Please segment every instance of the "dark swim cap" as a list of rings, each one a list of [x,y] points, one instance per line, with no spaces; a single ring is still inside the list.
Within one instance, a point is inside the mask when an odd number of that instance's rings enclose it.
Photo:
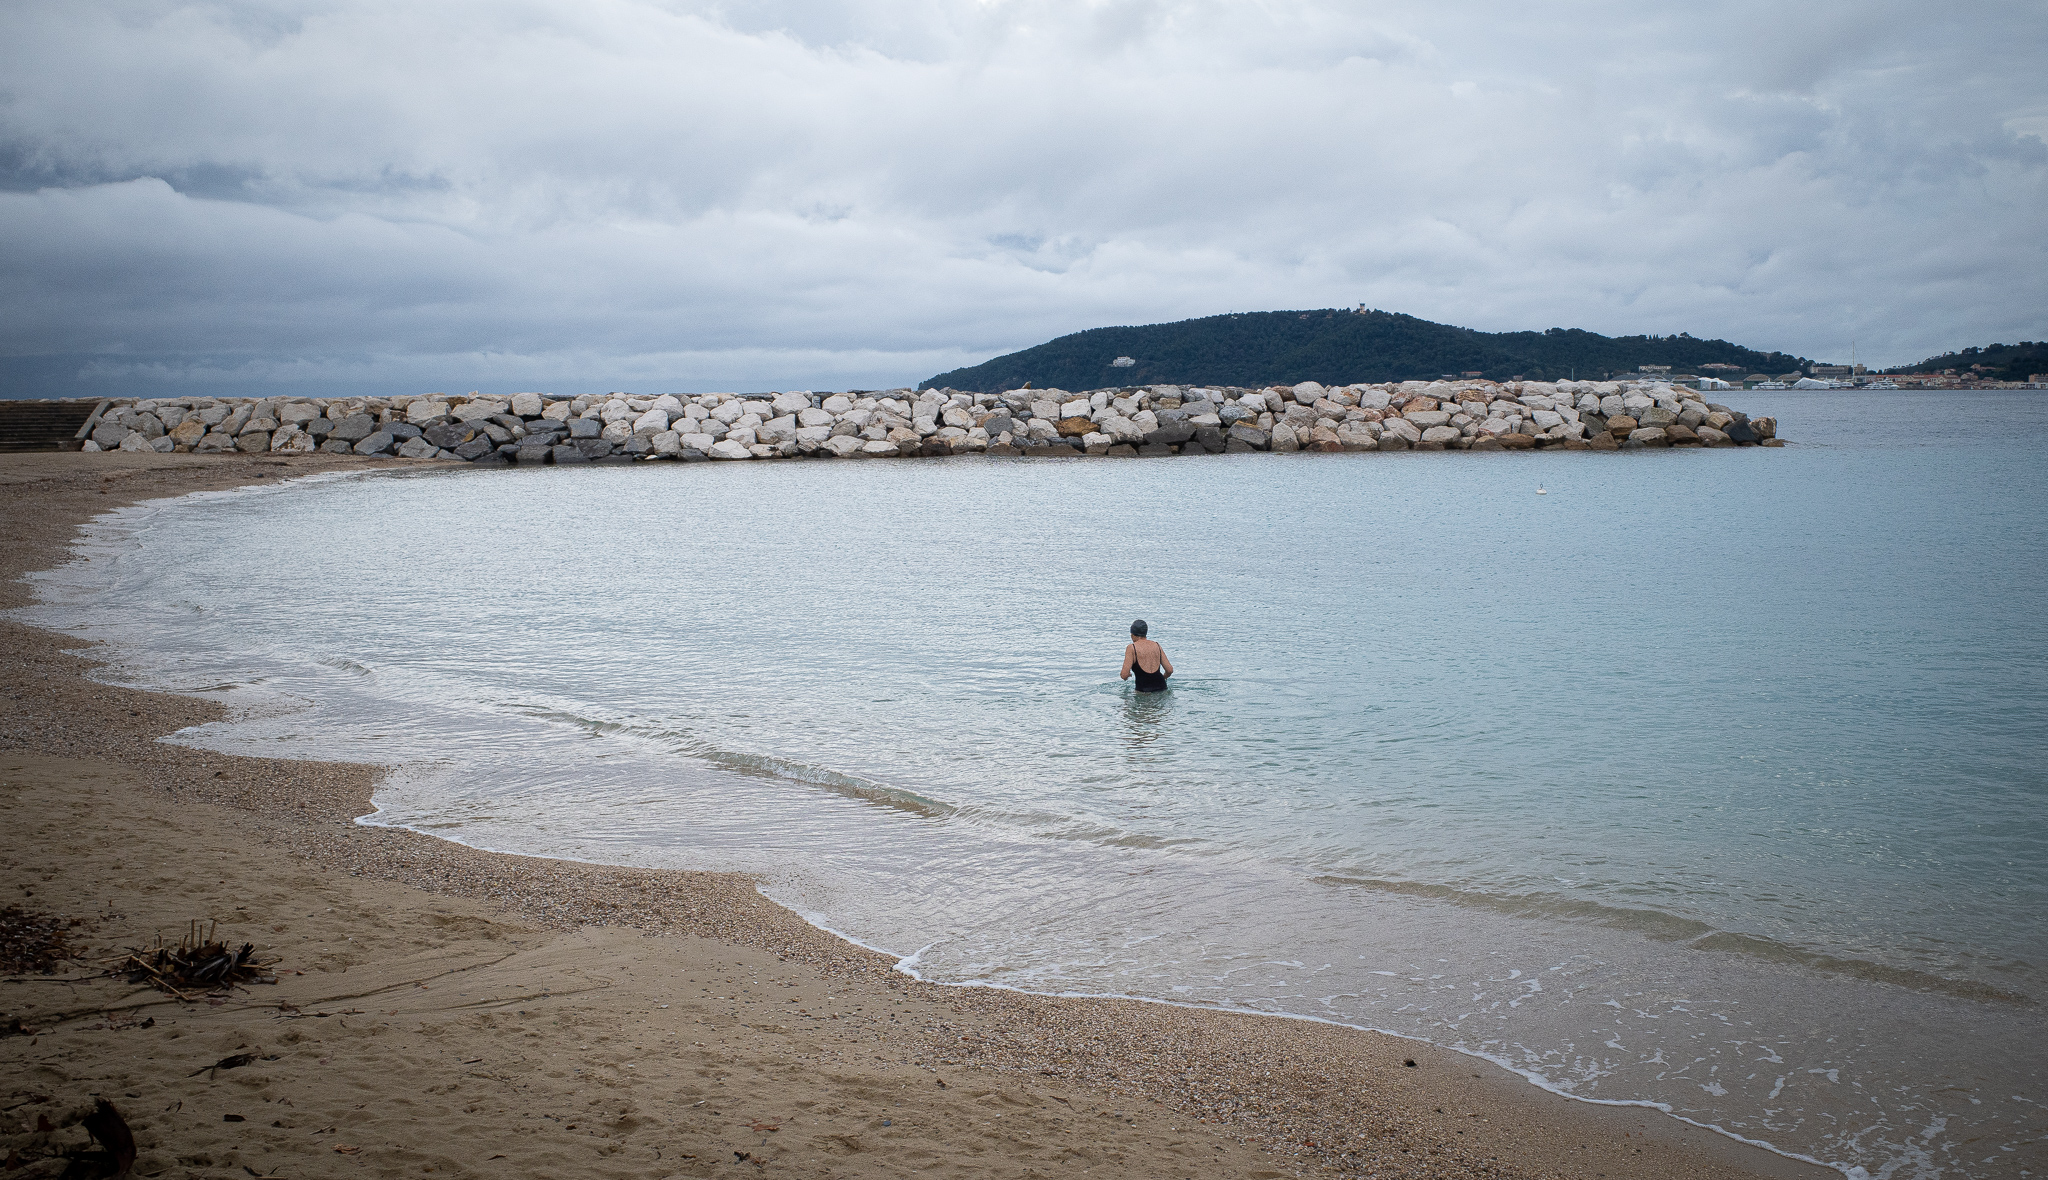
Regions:
[[[1129,631],[1133,636],[1142,638],[1147,635],[1148,627],[1144,620],[1140,619],[1133,622]]]

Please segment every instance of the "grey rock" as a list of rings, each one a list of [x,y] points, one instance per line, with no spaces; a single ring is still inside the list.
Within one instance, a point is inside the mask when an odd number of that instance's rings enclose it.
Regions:
[[[575,445],[564,443],[549,448],[550,461],[558,465],[588,463],[588,457]]]
[[[1678,421],[1678,414],[1663,405],[1654,405],[1643,411],[1638,420],[1642,427],[1666,427]]]
[[[1458,428],[1447,425],[1436,425],[1422,431],[1419,441],[1423,443],[1446,444],[1462,437],[1462,433]]]
[[[573,440],[595,440],[599,438],[603,429],[603,423],[597,419],[578,418],[567,421],[569,438]]]
[[[751,459],[753,454],[746,446],[735,440],[727,438],[714,443],[707,453],[711,459],[731,461]],[[893,443],[889,445],[893,454]]]
[[[1410,422],[1419,430],[1426,430],[1448,424],[1451,417],[1450,413],[1440,410],[1410,411],[1404,415],[1406,421]]]
[[[514,394],[510,400],[509,409],[511,414],[524,418],[538,417],[544,410],[543,400],[539,394],[529,392]]]
[[[393,422],[383,426],[382,429],[401,442],[420,437],[423,433],[422,429],[416,425],[404,422]]]
[[[1208,453],[1222,453],[1227,442],[1221,429],[1214,426],[1199,426],[1194,429],[1189,445],[1198,446]],[[1184,446],[1184,454],[1188,447]]]
[[[482,432],[470,422],[456,421],[433,426],[424,431],[420,439],[410,441],[422,441],[436,448],[452,450],[478,437]]]
[[[330,419],[323,417],[318,417],[307,420],[302,427],[312,436],[317,439],[324,440],[328,438],[337,424]]]
[[[472,461],[488,454],[495,454],[496,444],[486,435],[479,434],[451,449],[457,457],[467,461]]]
[[[600,438],[590,439],[571,439],[571,445],[588,459],[594,460],[606,457],[613,452],[613,444]]]
[[[251,429],[236,436],[236,449],[246,453],[262,453],[270,450],[272,437],[270,432],[258,429]]]
[[[91,440],[107,448],[118,447],[127,434],[131,433],[131,429],[118,421],[103,416],[90,435]]]
[[[398,454],[402,457],[412,459],[433,458],[441,449],[423,437],[418,437],[407,440],[398,447]]]
[[[1240,423],[1230,427],[1227,436],[1227,441],[1235,441],[1257,450],[1264,450],[1270,445],[1271,437],[1268,433],[1251,426]]]
[[[397,444],[397,439],[387,430],[380,430],[357,442],[354,448],[356,453],[366,455],[380,455],[390,453]]]
[[[336,440],[349,443],[358,443],[378,432],[376,419],[368,413],[357,413],[346,417],[333,426],[331,437]]]
[[[1294,452],[1300,449],[1301,441],[1292,422],[1284,420],[1275,424],[1270,436],[1271,449],[1275,452]]]
[[[353,453],[354,445],[346,441],[331,438],[319,447],[320,452],[343,455]]]

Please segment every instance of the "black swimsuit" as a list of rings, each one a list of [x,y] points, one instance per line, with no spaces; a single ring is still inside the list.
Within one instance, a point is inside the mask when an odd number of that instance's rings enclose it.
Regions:
[[[1132,667],[1136,680],[1136,691],[1140,693],[1154,693],[1167,691],[1167,677],[1164,672],[1165,664],[1163,653],[1159,671],[1148,672],[1140,667],[1134,653]]]

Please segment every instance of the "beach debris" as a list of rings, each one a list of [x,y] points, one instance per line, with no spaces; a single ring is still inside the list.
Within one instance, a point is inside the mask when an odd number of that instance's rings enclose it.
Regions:
[[[214,1063],[196,1070],[185,1076],[192,1077],[205,1072],[211,1078],[218,1070],[229,1070],[243,1067],[259,1061],[272,1061],[280,1059],[278,1055],[259,1056],[255,1054],[244,1053],[225,1057]]]
[[[1409,1068],[1413,1068],[1417,1067],[1417,1062],[1413,1059],[1404,1059],[1403,1066]]]
[[[75,958],[75,949],[70,942],[71,930],[84,924],[84,920],[25,910],[17,905],[0,909],[0,971],[10,975],[33,974],[54,975],[58,963]]]
[[[200,994],[225,992],[250,983],[276,983],[276,975],[269,969],[278,960],[257,958],[253,944],[247,943],[234,950],[216,939],[217,923],[207,923],[204,935],[199,921],[192,922],[186,936],[174,947],[166,947],[160,936],[151,950],[132,950],[116,967],[116,973],[125,975],[131,983],[146,983],[186,1001]]]
[[[780,1130],[779,1123],[772,1123],[757,1119],[749,1124],[750,1128],[756,1132],[775,1132]]]
[[[356,1146],[341,1144],[337,1144],[332,1148],[335,1153],[347,1155],[354,1155],[359,1153],[361,1149]]]

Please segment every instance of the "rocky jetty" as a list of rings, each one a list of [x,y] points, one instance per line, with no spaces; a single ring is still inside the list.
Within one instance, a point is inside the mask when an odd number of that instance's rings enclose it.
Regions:
[[[1157,455],[1236,452],[1566,449],[1591,450],[1778,445],[1775,422],[1705,401],[1692,389],[1657,383],[1464,381],[1245,388],[1149,386],[1071,393],[1055,389],[981,393],[924,390],[637,396],[441,395],[345,399],[123,399],[106,404],[91,420],[84,450],[333,453],[506,464],[925,456],[978,452],[1001,455]]]

